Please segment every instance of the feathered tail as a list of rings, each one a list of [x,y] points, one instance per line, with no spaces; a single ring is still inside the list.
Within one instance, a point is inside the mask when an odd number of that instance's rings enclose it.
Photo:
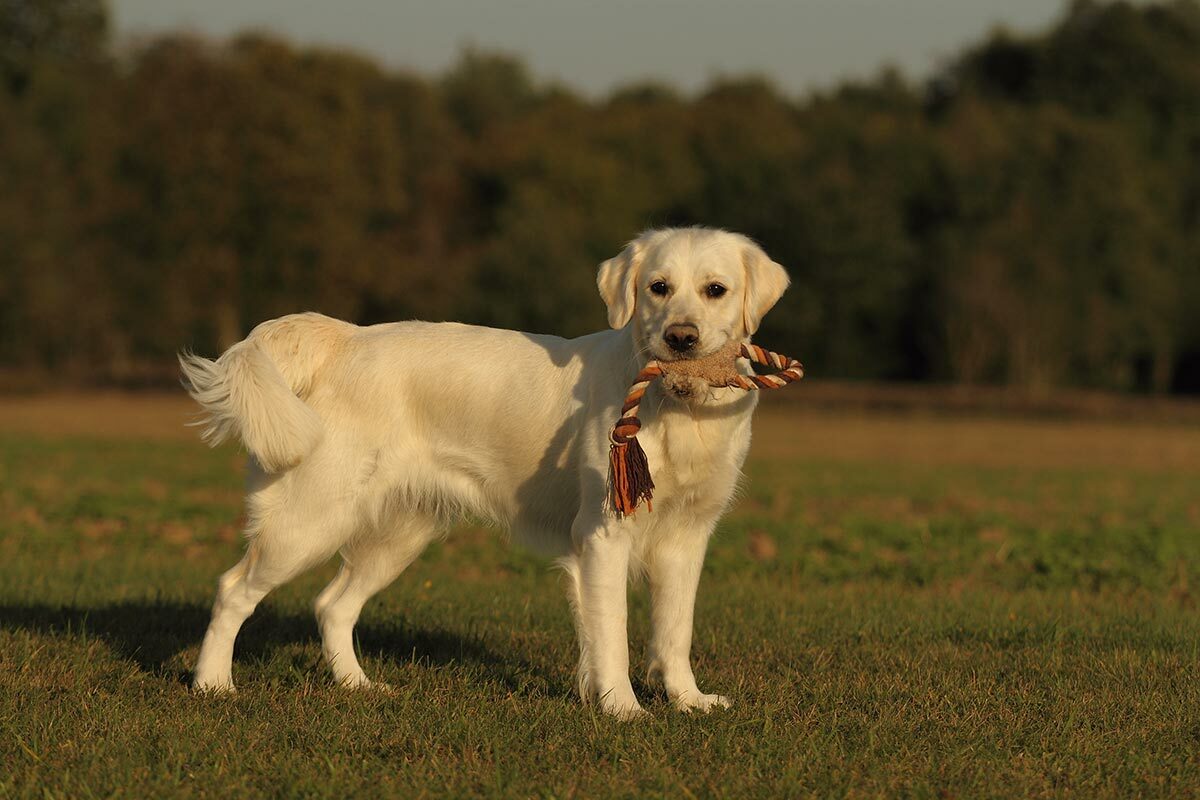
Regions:
[[[236,434],[265,471],[280,472],[296,465],[313,451],[323,436],[323,423],[318,414],[295,394],[280,368],[253,334],[235,345],[214,361],[189,353],[180,353],[179,360],[188,392],[202,407],[204,415],[196,424],[204,426],[200,437],[211,446],[215,446]]]

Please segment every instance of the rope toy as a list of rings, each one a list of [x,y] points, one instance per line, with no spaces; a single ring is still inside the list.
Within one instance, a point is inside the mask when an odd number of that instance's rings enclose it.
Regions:
[[[608,489],[608,505],[618,517],[633,515],[643,498],[651,512],[654,485],[645,453],[636,438],[642,424],[637,415],[641,401],[651,383],[659,378],[678,395],[686,397],[692,393],[697,382],[716,388],[735,388],[747,391],[780,388],[803,377],[803,366],[796,360],[751,344],[732,343],[704,358],[672,361],[650,360],[636,376],[622,405],[621,415],[610,434],[610,455]],[[743,375],[736,370],[736,358],[745,358],[779,371],[766,375]]]

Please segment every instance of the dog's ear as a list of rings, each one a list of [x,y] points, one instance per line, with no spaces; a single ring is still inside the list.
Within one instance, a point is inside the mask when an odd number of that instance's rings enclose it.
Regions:
[[[764,315],[775,305],[789,285],[790,279],[782,266],[771,260],[759,246],[748,240],[742,254],[745,279],[745,286],[743,294],[743,323],[747,337],[756,332]]]
[[[637,287],[637,278],[645,248],[639,239],[628,244],[619,255],[600,264],[597,276],[597,283],[600,295],[606,304],[609,324],[613,329],[620,329],[629,323],[633,315],[636,303]]]

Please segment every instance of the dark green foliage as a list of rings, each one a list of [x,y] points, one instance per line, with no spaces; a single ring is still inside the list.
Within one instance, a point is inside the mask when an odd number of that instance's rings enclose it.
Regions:
[[[517,58],[472,52],[437,80],[389,71],[352,53],[297,47],[258,33],[221,44],[169,35],[111,57],[102,4],[82,0],[0,3],[0,376],[15,380],[163,382],[173,375],[170,353],[184,345],[212,354],[267,317],[309,308],[365,323],[411,317],[464,320],[575,336],[603,325],[593,268],[644,227],[704,223],[749,233],[791,271],[795,283],[760,335],[775,348],[800,355],[815,376],[982,382],[1039,390],[1068,385],[1144,391],[1197,390],[1200,355],[1200,297],[1200,6],[1193,0],[1141,4],[1077,0],[1050,31],[1030,36],[999,32],[966,49],[923,87],[890,72],[796,101],[759,78],[720,80],[692,99],[653,84],[630,86],[593,101],[535,81]]]

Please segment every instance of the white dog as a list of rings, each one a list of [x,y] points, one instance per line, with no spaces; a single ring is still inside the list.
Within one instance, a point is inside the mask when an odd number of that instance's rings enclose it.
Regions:
[[[707,355],[733,340],[746,341],[789,284],[786,272],[746,237],[716,230],[693,228],[648,231],[599,267],[598,284],[612,329],[572,340],[450,323],[403,322],[361,327],[309,312],[265,322],[214,362],[188,354],[180,359],[191,393],[206,412],[205,440],[215,444],[236,433],[252,455],[247,500],[247,553],[222,579],[193,680],[197,690],[232,690],[232,651],[239,628],[269,591],[340,552],[345,563],[314,603],[326,658],[340,684],[370,686],[353,650],[352,631],[365,602],[395,579],[456,518],[469,513],[508,527],[519,541],[557,560],[566,573],[580,652],[578,687],[583,698],[622,718],[643,713],[629,678],[626,589],[631,572],[646,575],[653,601],[648,670],[678,708],[704,710],[730,704],[724,696],[700,692],[690,664],[694,601],[708,538],[731,498],[750,442],[750,421],[758,393],[723,388],[677,397],[655,385],[641,405],[641,443],[654,470],[654,507],[620,519],[605,507],[609,435],[631,380],[649,357],[666,360]]]

